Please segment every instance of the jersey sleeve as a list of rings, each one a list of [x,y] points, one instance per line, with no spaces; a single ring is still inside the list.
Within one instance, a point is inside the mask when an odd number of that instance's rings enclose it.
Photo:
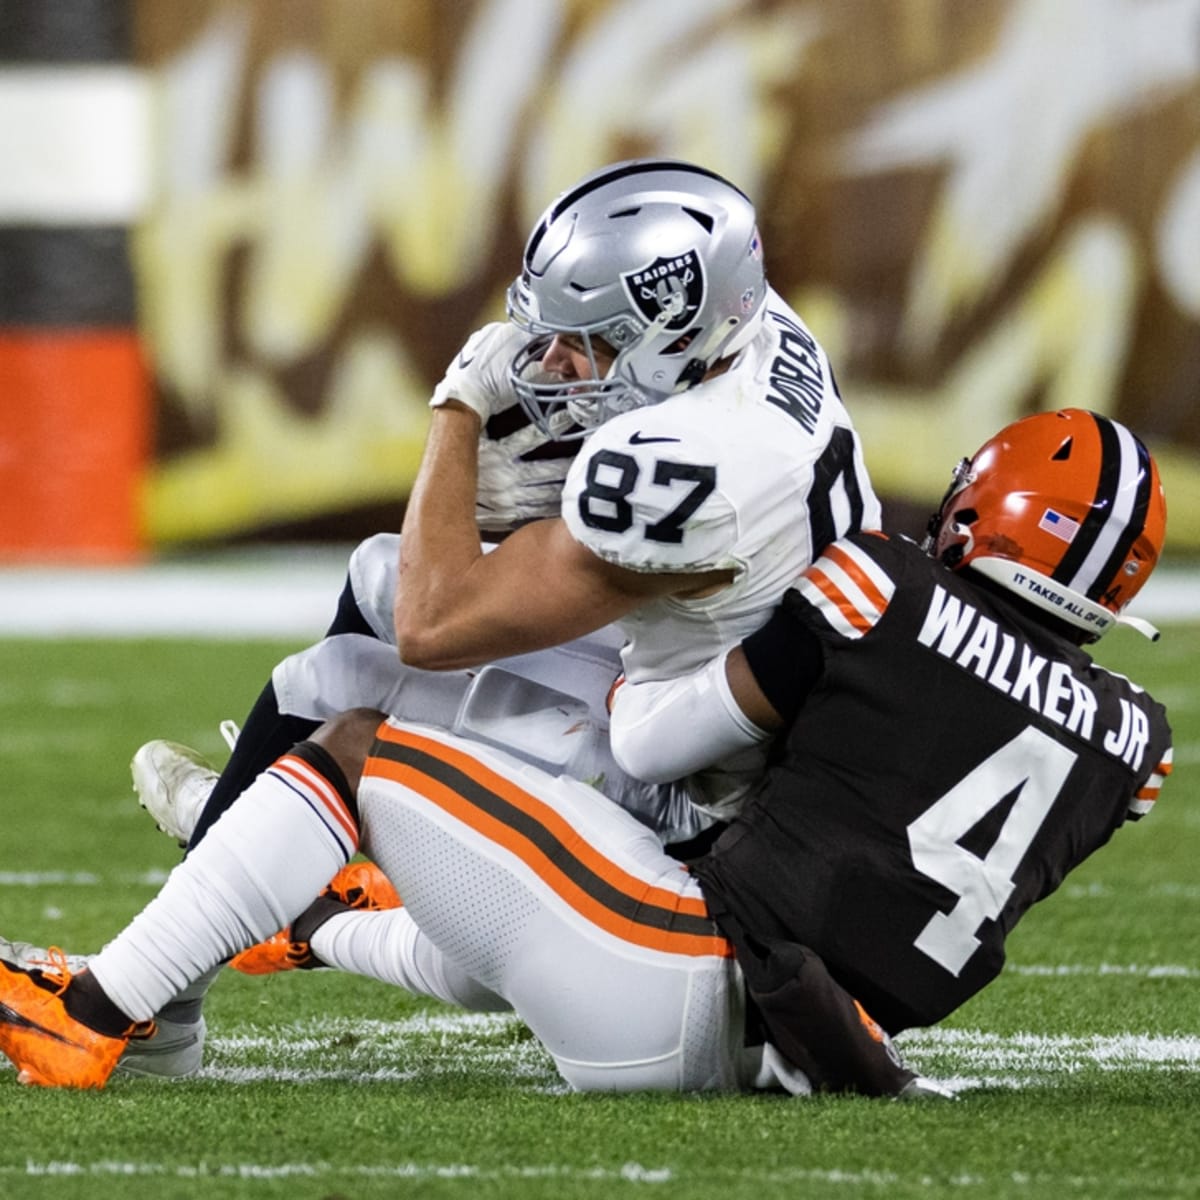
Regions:
[[[1150,812],[1156,802],[1163,783],[1172,770],[1173,748],[1168,745],[1145,782],[1136,790],[1131,798],[1127,815],[1129,820],[1138,820]]]
[[[725,487],[713,446],[704,438],[654,421],[652,409],[642,409],[640,419],[614,418],[590,435],[569,472],[562,499],[562,515],[573,537],[603,559],[631,570],[646,572],[693,572],[740,567],[733,551],[738,535],[737,510]]]
[[[894,552],[891,539],[880,533],[859,533],[830,544],[803,574],[787,597],[788,608],[821,640],[838,642],[855,641],[870,633],[887,611],[897,588],[902,562]]]

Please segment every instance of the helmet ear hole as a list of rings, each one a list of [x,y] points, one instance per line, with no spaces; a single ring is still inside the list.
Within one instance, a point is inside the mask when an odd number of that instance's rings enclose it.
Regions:
[[[670,356],[682,354],[693,342],[700,331],[696,328],[692,328],[682,335],[674,342],[663,349],[662,354]]]
[[[934,535],[944,547],[938,557],[943,564],[953,570],[958,568],[966,555],[968,547],[974,544],[974,538],[969,529],[978,519],[978,513],[973,507],[955,508],[938,523],[940,533]],[[948,534],[949,545],[941,542],[941,538]]]
[[[1068,437],[1051,457],[1051,461],[1066,461],[1070,459],[1073,446],[1073,438]]]

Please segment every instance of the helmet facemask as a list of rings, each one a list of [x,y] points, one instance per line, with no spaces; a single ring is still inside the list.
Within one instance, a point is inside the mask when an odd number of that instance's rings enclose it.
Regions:
[[[519,314],[513,305],[510,288],[509,315],[512,320],[533,337],[514,358],[509,375],[521,406],[540,429],[557,440],[576,440],[619,413],[659,402],[667,396],[640,388],[630,380],[629,359],[646,340],[648,331],[639,331],[625,318],[593,328],[556,329]],[[569,336],[579,342],[590,368],[589,378],[563,380],[547,372],[541,363],[556,336]],[[602,370],[600,360],[612,364]],[[601,344],[599,356],[596,342]]]
[[[953,470],[950,483],[937,510],[929,518],[921,547],[923,551],[952,569],[956,569],[973,546],[971,526],[977,515],[973,510],[960,510],[952,503],[955,497],[975,480],[971,459],[963,457]]]

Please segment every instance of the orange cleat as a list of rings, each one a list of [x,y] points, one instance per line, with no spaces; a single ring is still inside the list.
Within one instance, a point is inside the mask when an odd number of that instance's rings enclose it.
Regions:
[[[312,953],[308,939],[324,920],[340,911],[376,911],[400,907],[402,902],[389,880],[373,862],[351,862],[339,871],[311,907],[298,917],[292,926],[236,955],[228,964],[231,968],[247,975],[264,975],[298,969],[312,969],[323,965]]]
[[[106,1036],[77,1021],[68,1013],[62,996],[72,977],[63,951],[51,947],[48,961],[41,966],[22,969],[0,961],[0,1050],[16,1065],[20,1083],[38,1086],[95,1089],[104,1087],[129,1039],[150,1037],[154,1031],[154,1022],[133,1023],[122,1036]]]
[[[373,911],[401,907],[401,899],[390,881],[378,866],[368,861],[350,862],[338,872],[322,894],[336,898],[352,909]]]
[[[229,966],[240,973],[253,976],[270,974],[299,969],[311,969],[320,965],[316,960],[307,942],[293,942],[290,938],[290,930],[283,930],[236,955],[229,961]]]

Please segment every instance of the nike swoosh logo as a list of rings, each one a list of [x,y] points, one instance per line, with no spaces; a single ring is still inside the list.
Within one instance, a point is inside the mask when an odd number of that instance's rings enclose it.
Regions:
[[[644,436],[638,431],[629,437],[629,444],[634,445],[644,445],[658,443],[678,443],[681,439],[676,437],[662,436]]]
[[[17,1012],[6,1004],[0,1003],[0,1024],[10,1025],[18,1029],[24,1029],[38,1033],[62,1044],[78,1048],[82,1048],[79,1043],[56,1032],[48,1029]]]
[[[459,353],[457,360],[457,364],[460,369],[466,369],[474,360],[474,355],[468,358],[464,358],[463,354]]]

